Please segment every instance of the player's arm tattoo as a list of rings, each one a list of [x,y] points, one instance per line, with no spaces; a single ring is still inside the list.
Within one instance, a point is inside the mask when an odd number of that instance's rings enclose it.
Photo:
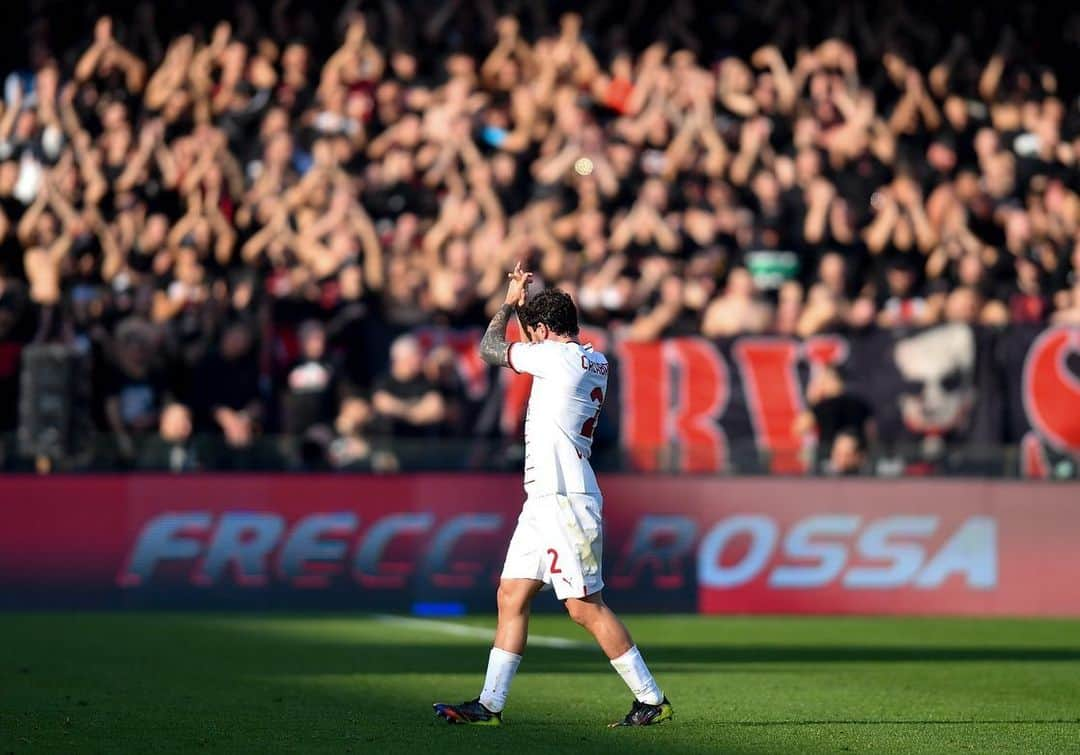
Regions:
[[[506,332],[508,321],[513,309],[510,305],[504,304],[496,313],[490,322],[486,332],[482,339],[480,346],[480,356],[487,364],[495,366],[509,366],[508,357],[508,351],[509,345],[506,340]]]

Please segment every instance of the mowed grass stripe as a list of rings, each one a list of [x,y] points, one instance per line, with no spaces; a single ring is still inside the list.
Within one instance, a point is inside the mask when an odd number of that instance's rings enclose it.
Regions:
[[[631,697],[601,654],[531,646],[515,681],[502,730],[476,730],[442,725],[431,715],[430,702],[475,697],[482,680],[489,635],[460,635],[390,624],[371,617],[195,614],[6,614],[0,615],[0,752],[180,752],[549,753],[855,752],[1080,752],[1080,622],[1012,620],[625,616],[628,625],[675,706],[676,720],[653,729],[610,731],[603,726],[624,714]],[[531,623],[535,634],[587,644],[589,638],[562,615],[537,615]],[[491,631],[492,617],[469,617],[455,624]]]

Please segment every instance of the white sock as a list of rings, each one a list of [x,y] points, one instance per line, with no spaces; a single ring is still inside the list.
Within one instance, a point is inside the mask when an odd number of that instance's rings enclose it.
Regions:
[[[663,694],[645,663],[636,645],[627,652],[610,662],[639,702],[654,705],[660,704],[663,699]]]
[[[502,712],[508,696],[510,686],[521,660],[522,656],[493,647],[490,652],[483,690],[479,698],[482,705],[492,712]]]

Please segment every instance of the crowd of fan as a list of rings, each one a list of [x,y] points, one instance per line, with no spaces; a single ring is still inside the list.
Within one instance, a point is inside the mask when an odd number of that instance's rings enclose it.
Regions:
[[[98,425],[114,433],[122,458],[136,459],[150,437],[163,441],[170,467],[198,464],[184,446],[193,433],[211,433],[232,449],[244,449],[260,434],[280,430],[294,439],[293,455],[314,444],[336,464],[380,462],[371,438],[470,434],[477,430],[447,348],[426,352],[406,332],[420,325],[479,326],[487,322],[517,259],[576,297],[584,321],[631,340],[678,335],[796,334],[875,327],[902,328],[952,321],[982,324],[1080,322],[1080,114],[1051,69],[1032,60],[1009,32],[982,53],[957,35],[930,66],[889,38],[888,27],[916,22],[894,13],[868,19],[860,2],[844,8],[853,44],[834,37],[802,45],[782,39],[741,56],[695,44],[686,2],[675,2],[665,20],[664,41],[635,47],[566,13],[543,28],[529,14],[497,17],[488,4],[443,3],[424,28],[437,39],[467,35],[472,44],[452,48],[399,41],[410,9],[381,4],[376,35],[360,11],[343,14],[336,50],[307,43],[304,24],[266,20],[244,2],[233,22],[162,35],[144,2],[130,24],[101,17],[75,57],[39,44],[31,71],[8,77],[0,133],[0,429],[14,427],[18,348],[30,342],[65,341],[92,355]]]

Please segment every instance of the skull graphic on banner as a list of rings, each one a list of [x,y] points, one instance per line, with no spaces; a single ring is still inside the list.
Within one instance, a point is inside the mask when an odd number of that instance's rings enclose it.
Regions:
[[[975,400],[974,374],[976,357],[974,336],[968,325],[950,324],[933,328],[899,340],[894,347],[895,363],[906,384],[898,398],[902,419],[908,430],[924,438],[938,439],[965,427]]]

